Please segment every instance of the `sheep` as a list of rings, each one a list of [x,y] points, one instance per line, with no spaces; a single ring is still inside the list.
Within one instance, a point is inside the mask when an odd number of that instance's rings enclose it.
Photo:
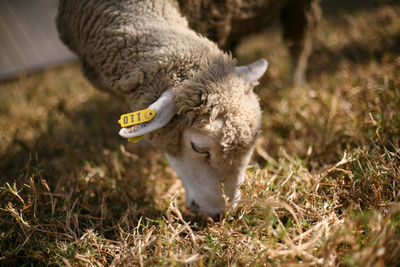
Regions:
[[[283,27],[283,36],[288,46],[292,63],[291,80],[295,85],[301,85],[305,83],[305,73],[307,66],[307,62],[312,49],[312,43],[314,34],[321,17],[320,0],[222,0],[218,1],[210,0],[181,0],[179,4],[181,12],[187,19],[191,28],[216,42],[222,49],[234,52],[235,47],[244,36],[263,30],[265,26],[271,23],[277,15],[280,15],[281,23]]]
[[[186,192],[186,205],[195,213],[213,216],[223,213],[228,205],[235,206],[240,199],[239,185],[243,182],[246,167],[250,159],[261,125],[261,111],[258,98],[253,90],[269,65],[264,58],[246,66],[236,66],[236,61],[230,54],[223,51],[213,42],[191,29],[187,20],[181,13],[179,3],[173,0],[147,0],[143,1],[127,0],[60,0],[56,22],[61,40],[79,57],[84,74],[94,86],[127,101],[133,111],[148,108],[156,110],[157,116],[148,123],[120,129],[121,137],[130,138],[146,134],[148,141],[166,157],[182,181]]]

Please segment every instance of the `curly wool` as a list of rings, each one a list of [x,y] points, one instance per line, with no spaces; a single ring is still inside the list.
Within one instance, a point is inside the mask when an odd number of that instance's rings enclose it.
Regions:
[[[166,126],[148,136],[155,147],[170,153],[178,153],[181,131],[187,127],[202,129],[209,122],[222,118],[226,120],[222,136],[217,136],[226,151],[249,147],[258,131],[261,111],[255,94],[251,91],[252,85],[234,72],[235,62],[231,56],[221,51],[216,44],[198,34],[189,28],[186,19],[180,15],[177,2],[161,0],[138,1],[132,0],[60,0],[57,22],[60,37],[79,58],[85,75],[95,86],[127,100],[133,110],[143,109],[155,101],[167,88],[174,88],[175,99],[179,112]]]
[[[178,104],[178,115],[182,116],[185,120],[185,124],[189,125],[193,128],[201,130],[205,124],[212,124],[217,120],[221,119],[224,123],[220,136],[213,136],[219,141],[225,151],[246,149],[252,145],[259,131],[260,125],[261,113],[258,99],[252,90],[256,83],[252,82],[247,82],[239,75],[234,72],[232,66],[222,61],[211,66],[204,72],[200,72],[195,74],[192,79],[186,81],[176,90],[175,99]],[[189,96],[197,96],[196,99]]]
[[[95,86],[128,100],[133,109],[146,107],[154,101],[168,88],[175,87],[183,81],[191,77],[195,71],[202,67],[204,59],[222,54],[216,45],[188,28],[186,19],[182,17],[176,7],[170,1],[98,0],[60,0],[57,22],[60,37],[69,48],[80,58],[85,75]]]

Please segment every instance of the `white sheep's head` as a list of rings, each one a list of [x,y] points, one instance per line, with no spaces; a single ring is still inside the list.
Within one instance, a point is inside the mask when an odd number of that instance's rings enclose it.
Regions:
[[[140,129],[133,132],[128,128],[121,128],[120,135],[126,138],[142,135],[160,129],[161,134],[170,137],[170,132],[179,131],[175,136],[179,136],[172,148],[164,145],[163,151],[170,163],[181,179],[186,190],[186,204],[193,212],[210,216],[214,216],[225,212],[227,204],[235,206],[240,199],[240,185],[244,179],[246,167],[250,159],[261,124],[261,112],[258,99],[253,90],[259,78],[264,74],[268,65],[266,60],[260,59],[247,66],[235,67],[228,63],[220,62],[210,69],[195,74],[193,78],[185,81],[181,87],[165,91],[160,98],[148,107],[157,111],[157,117]]]

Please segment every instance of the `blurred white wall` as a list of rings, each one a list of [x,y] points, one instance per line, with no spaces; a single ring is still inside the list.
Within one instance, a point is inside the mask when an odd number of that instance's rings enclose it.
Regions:
[[[55,19],[57,10],[58,0],[0,0],[0,80],[8,79],[17,77],[20,73],[29,73],[40,70],[44,68],[52,67],[76,60],[76,57],[63,45],[59,39],[55,24]]]

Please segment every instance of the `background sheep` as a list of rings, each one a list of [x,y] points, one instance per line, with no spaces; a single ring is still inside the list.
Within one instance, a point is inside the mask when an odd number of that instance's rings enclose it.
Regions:
[[[149,140],[164,153],[182,180],[186,190],[187,204],[193,211],[213,215],[225,211],[224,193],[234,204],[240,197],[238,186],[243,180],[245,168],[250,158],[260,127],[261,113],[257,98],[252,89],[268,67],[266,60],[260,60],[246,67],[235,67],[235,61],[227,54],[223,52],[212,42],[190,29],[186,20],[180,13],[177,2],[171,1],[90,1],[66,0],[60,2],[57,24],[61,39],[79,56],[85,74],[91,82],[99,88],[110,92],[127,100],[133,110],[143,109],[149,106],[157,111],[156,118],[144,125],[121,129],[120,135],[129,138],[149,133]],[[219,34],[215,35],[221,44],[232,44],[235,32],[224,31],[225,35]],[[243,17],[238,15],[238,10],[244,6],[227,2],[223,6],[232,6],[232,15],[228,16],[234,22]],[[182,5],[182,10],[189,12],[186,5]],[[270,3],[264,3],[268,9]],[[221,183],[225,184],[221,192]]]
[[[188,0],[179,2],[182,14],[188,19],[190,27],[214,41],[223,49],[233,51],[242,38],[248,35],[262,30],[279,15],[283,29],[283,36],[289,49],[292,63],[292,79],[295,84],[301,84],[305,82],[305,73],[307,66],[307,61],[312,49],[312,42],[316,27],[320,19],[321,14],[319,0],[224,0],[220,1],[206,0]]]

